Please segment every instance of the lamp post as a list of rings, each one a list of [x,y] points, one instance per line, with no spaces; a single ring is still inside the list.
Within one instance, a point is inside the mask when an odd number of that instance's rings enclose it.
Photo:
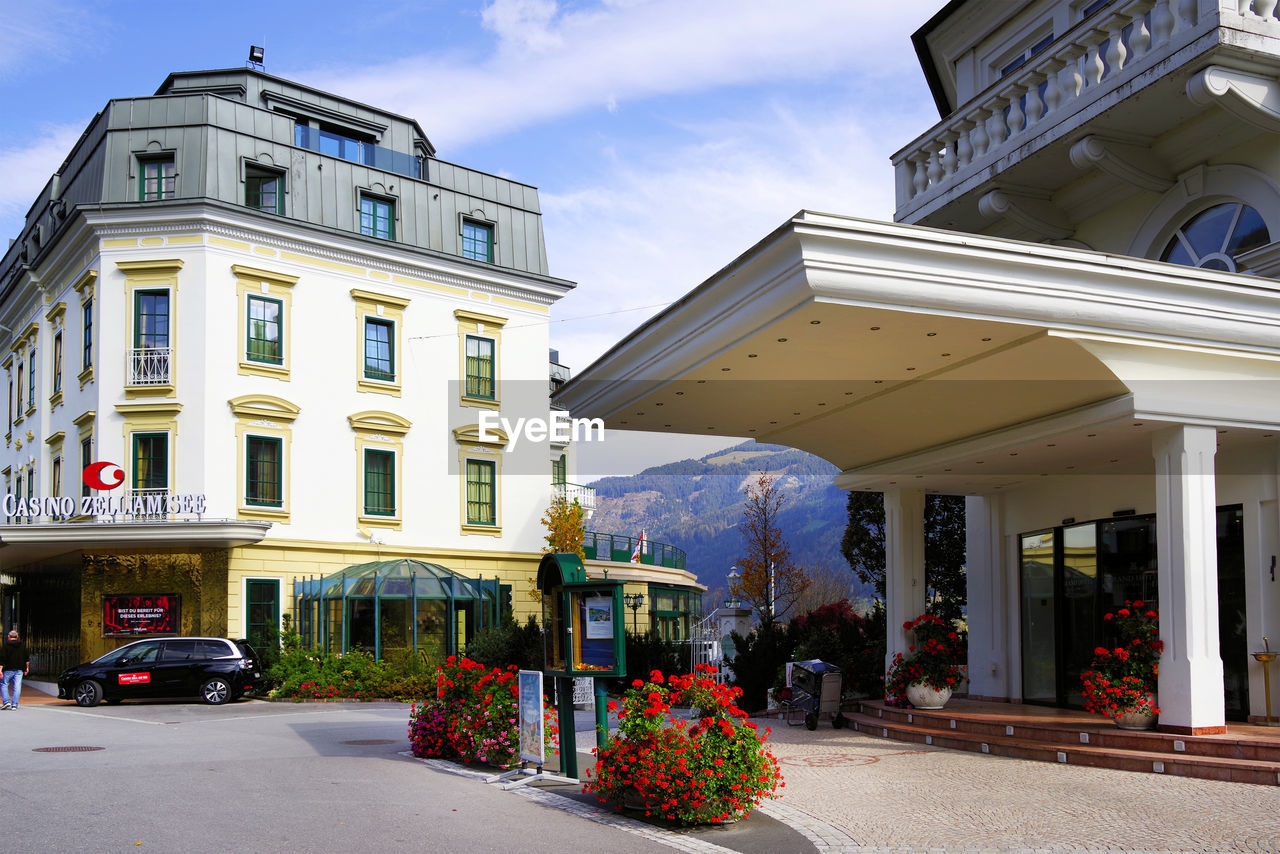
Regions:
[[[637,612],[644,604],[646,596],[642,593],[636,593],[632,594],[623,594],[624,605],[633,611],[633,634],[638,634],[637,625]]]

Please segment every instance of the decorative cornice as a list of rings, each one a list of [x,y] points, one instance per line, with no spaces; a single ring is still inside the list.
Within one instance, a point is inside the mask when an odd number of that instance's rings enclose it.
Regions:
[[[261,418],[292,423],[300,413],[300,407],[279,397],[261,394],[247,394],[228,400],[230,410],[239,418]]]
[[[98,222],[92,227],[100,238],[206,233],[324,259],[363,266],[369,269],[463,290],[474,291],[549,307],[561,296],[528,290],[487,279],[469,279],[427,268],[391,261],[366,251],[338,250],[319,243],[282,236],[276,233],[247,229],[201,215],[180,220],[172,219],[153,223],[122,225]],[[494,268],[491,272],[516,277],[550,278],[539,274],[504,268]],[[402,243],[403,248],[439,255],[442,261],[451,260],[450,256]],[[562,287],[554,282],[547,282],[549,287]],[[298,227],[306,227],[308,223],[297,223]]]
[[[350,292],[351,297],[357,302],[375,304],[404,310],[410,304],[411,300],[357,288],[352,288]]]
[[[508,445],[509,439],[507,432],[499,428],[487,428],[482,435],[479,424],[472,424],[457,428],[452,431],[456,442],[461,445],[477,445],[489,448],[502,449]]]
[[[406,434],[412,426],[412,422],[394,413],[383,411],[368,410],[352,414],[347,418],[353,431],[365,433],[379,432],[402,436]]]
[[[231,268],[234,275],[238,278],[256,281],[264,281],[282,287],[291,288],[298,282],[300,277],[292,275],[245,266],[232,263]]]
[[[487,326],[496,327],[503,327],[508,321],[508,319],[492,315],[489,315],[463,309],[454,309],[454,315],[457,320],[473,322]]]

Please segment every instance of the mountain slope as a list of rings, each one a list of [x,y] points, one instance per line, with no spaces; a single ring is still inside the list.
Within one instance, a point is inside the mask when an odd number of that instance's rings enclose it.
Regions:
[[[725,576],[745,550],[737,525],[743,518],[746,487],[763,471],[775,477],[786,498],[778,517],[796,563],[812,571],[829,570],[852,576],[839,549],[847,520],[846,495],[831,484],[837,469],[822,459],[791,448],[749,442],[696,459],[688,459],[650,468],[634,476],[605,478],[595,481],[597,510],[587,525],[590,530],[638,536],[642,529],[651,541],[668,543],[686,551],[688,566],[710,590],[726,586]]]

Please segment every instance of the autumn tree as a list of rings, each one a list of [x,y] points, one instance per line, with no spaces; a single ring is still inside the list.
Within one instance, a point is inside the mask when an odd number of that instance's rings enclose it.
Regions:
[[[563,496],[555,496],[541,521],[548,532],[545,538],[547,544],[543,549],[543,553],[574,553],[581,559],[586,559],[583,546],[585,538],[585,510],[576,499],[569,501]]]
[[[924,526],[925,550],[925,579],[928,592],[928,611],[948,621],[961,620],[966,601],[965,548],[965,513],[963,496],[926,495]],[[874,584],[880,601],[885,598],[885,513],[882,493],[854,491],[850,493],[848,501],[849,519],[841,548],[853,571],[861,581]]]
[[[732,596],[745,602],[758,613],[764,627],[771,628],[776,621],[790,610],[807,586],[808,576],[804,569],[795,564],[778,520],[779,512],[787,499],[775,479],[761,471],[757,478],[744,489],[746,495],[743,522],[739,525],[746,554],[738,559],[737,566],[739,577],[730,579],[730,592]]]

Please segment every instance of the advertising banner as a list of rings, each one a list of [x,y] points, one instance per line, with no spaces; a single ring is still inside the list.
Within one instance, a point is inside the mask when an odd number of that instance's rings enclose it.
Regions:
[[[519,695],[519,738],[520,760],[536,764],[539,768],[545,762],[542,672],[520,670],[518,683]]]
[[[175,634],[179,633],[180,597],[176,595],[112,595],[103,597],[103,636],[126,636],[160,634]]]

